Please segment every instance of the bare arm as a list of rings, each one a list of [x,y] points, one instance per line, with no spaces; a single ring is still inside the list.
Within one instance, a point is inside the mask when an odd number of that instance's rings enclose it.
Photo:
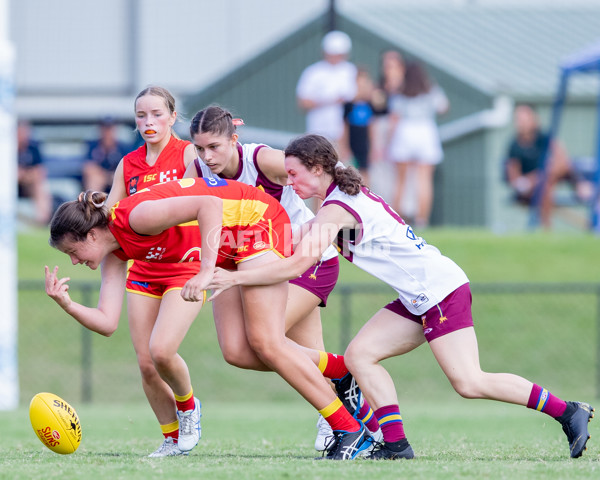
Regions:
[[[189,170],[189,168],[193,163],[196,157],[197,157],[197,153],[195,148],[193,144],[188,144],[184,150],[184,164]]]
[[[291,257],[269,263],[256,268],[233,272],[221,269],[217,269],[209,288],[213,289],[213,294],[208,300],[213,299],[223,291],[235,285],[268,285],[278,283],[298,277],[319,260],[323,252],[329,247],[336,237],[340,229],[356,227],[356,220],[349,212],[337,205],[327,205],[319,210],[318,214],[308,225],[308,229]]]
[[[73,301],[68,294],[69,286],[67,282],[71,279],[67,277],[61,279],[57,278],[58,266],[51,270],[45,265],[45,283],[46,293],[64,310],[82,325],[92,331],[108,337],[112,335],[118,326],[123,300],[126,278],[126,263],[110,253],[103,261],[101,265],[102,280],[97,308],[88,307]]]
[[[269,148],[261,148],[258,152],[257,161],[260,168],[270,181],[283,186],[287,185],[287,173],[285,169],[284,157],[284,153],[282,150]]]
[[[197,178],[198,176],[198,172],[196,167],[195,160],[188,164],[184,175],[184,178]]]
[[[182,296],[185,300],[194,301],[202,300],[204,291],[212,278],[217,260],[220,243],[223,218],[223,202],[220,198],[209,195],[174,197],[144,202],[135,207],[129,217],[130,225],[138,234],[154,235],[174,226],[196,220],[201,233],[201,267],[199,273],[185,284],[182,290]]]

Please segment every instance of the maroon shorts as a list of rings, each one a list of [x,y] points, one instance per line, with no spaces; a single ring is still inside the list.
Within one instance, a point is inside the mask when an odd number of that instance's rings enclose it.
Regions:
[[[403,317],[413,321],[423,326],[423,332],[426,339],[429,342],[446,334],[465,328],[474,326],[473,322],[471,308],[472,298],[469,283],[466,283],[452,292],[438,304],[430,309],[421,316],[410,313],[406,307],[397,299],[383,307]]]
[[[321,300],[320,307],[325,307],[329,295],[335,286],[339,273],[339,260],[337,256],[328,260],[318,263],[310,268],[298,278],[290,280],[289,283],[296,285],[310,292]]]

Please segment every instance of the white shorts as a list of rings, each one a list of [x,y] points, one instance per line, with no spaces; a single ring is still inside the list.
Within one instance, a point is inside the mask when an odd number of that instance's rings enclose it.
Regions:
[[[435,165],[440,163],[443,158],[443,153],[436,123],[428,121],[417,122],[413,121],[402,121],[401,119],[396,128],[390,144],[389,155],[391,160],[398,163],[413,162]]]

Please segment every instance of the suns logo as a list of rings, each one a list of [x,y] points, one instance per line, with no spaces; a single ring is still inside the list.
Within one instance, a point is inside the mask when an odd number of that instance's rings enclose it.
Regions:
[[[201,259],[201,248],[199,247],[194,247],[185,252],[185,253],[179,261],[179,263],[189,262],[196,261],[200,261]]]

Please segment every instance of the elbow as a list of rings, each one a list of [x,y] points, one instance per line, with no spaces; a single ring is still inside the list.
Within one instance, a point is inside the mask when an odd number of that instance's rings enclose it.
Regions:
[[[102,335],[108,338],[109,337],[111,337],[116,330],[116,328],[114,329],[108,330],[104,332],[101,332]]]
[[[100,331],[96,332],[108,338],[109,336],[110,338],[117,329],[115,325],[114,329],[113,327],[106,329],[98,330]]]
[[[98,333],[106,337],[110,337],[114,334],[117,329],[118,325],[118,317],[116,321],[108,322],[107,325],[103,326],[104,327],[96,331]]]

